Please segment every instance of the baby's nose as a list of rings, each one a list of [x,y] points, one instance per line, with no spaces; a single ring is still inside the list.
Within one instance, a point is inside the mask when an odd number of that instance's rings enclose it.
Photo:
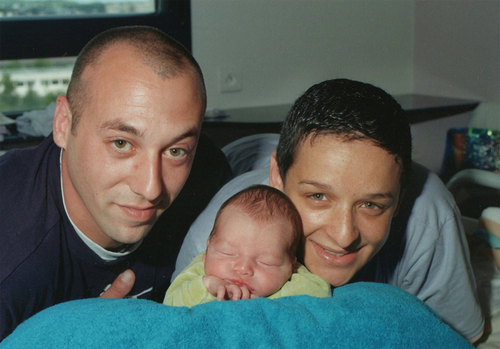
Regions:
[[[253,275],[253,265],[252,261],[248,258],[242,258],[235,263],[235,267],[236,271],[242,275],[251,276]]]

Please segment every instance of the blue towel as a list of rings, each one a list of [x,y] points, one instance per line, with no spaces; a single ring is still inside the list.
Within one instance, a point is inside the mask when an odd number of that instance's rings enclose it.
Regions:
[[[447,325],[428,307],[416,298],[395,287],[383,284],[358,283],[335,288],[332,298],[315,298],[307,296],[295,296],[272,300],[264,298],[239,301],[212,302],[192,307],[169,307],[150,301],[134,299],[113,300],[107,299],[90,299],[67,302],[42,311],[22,324],[0,344],[0,348],[166,348],[403,348],[473,348],[469,343]]]

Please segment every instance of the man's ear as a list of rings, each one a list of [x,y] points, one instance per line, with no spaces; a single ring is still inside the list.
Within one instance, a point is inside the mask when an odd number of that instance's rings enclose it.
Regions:
[[[70,108],[68,99],[64,96],[60,95],[57,99],[55,111],[54,115],[53,128],[53,138],[55,143],[61,148],[65,149],[71,132],[72,114]]]
[[[276,155],[276,151],[274,151],[271,155],[270,163],[269,184],[271,186],[282,191],[284,190],[283,181],[281,177],[277,162]]]

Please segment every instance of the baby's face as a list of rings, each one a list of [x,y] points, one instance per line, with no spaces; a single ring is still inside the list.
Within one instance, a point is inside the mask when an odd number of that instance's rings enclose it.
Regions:
[[[293,266],[295,262],[295,257],[291,257],[289,251],[292,241],[292,224],[283,218],[278,218],[270,222],[261,221],[250,218],[247,214],[235,207],[229,206],[221,213],[215,234],[207,243],[207,251],[203,258],[206,274],[218,277],[238,286],[246,286],[252,295],[262,297],[267,296],[280,289],[283,284],[289,279],[293,271]]]

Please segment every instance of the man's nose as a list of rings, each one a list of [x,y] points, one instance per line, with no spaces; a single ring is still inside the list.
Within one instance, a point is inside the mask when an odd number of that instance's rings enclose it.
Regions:
[[[325,229],[327,233],[335,242],[338,246],[342,248],[347,250],[353,245],[354,245],[359,238],[360,235],[355,222],[355,214],[351,208],[343,208],[337,207],[332,213],[331,217],[329,220],[330,222],[326,225]]]
[[[153,202],[160,196],[163,190],[163,177],[161,156],[149,155],[145,156],[135,163],[134,174],[131,179],[130,187],[133,192],[141,196],[148,201]]]
[[[235,270],[241,275],[249,276],[253,276],[254,270],[254,268],[253,263],[251,259],[244,257],[246,258],[241,258],[236,261],[234,265]]]

